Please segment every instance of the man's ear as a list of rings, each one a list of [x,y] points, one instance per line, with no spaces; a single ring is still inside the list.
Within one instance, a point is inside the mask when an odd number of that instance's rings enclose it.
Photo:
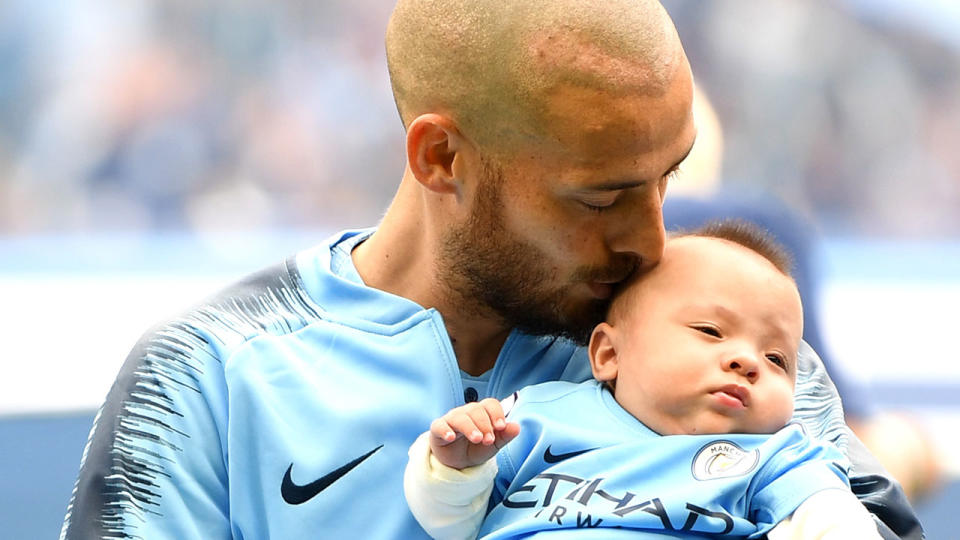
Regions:
[[[615,382],[619,368],[616,344],[616,328],[605,322],[601,322],[593,330],[588,347],[588,353],[594,378],[603,382]]]
[[[425,187],[432,191],[443,194],[460,192],[460,185],[453,171],[455,158],[466,142],[451,119],[439,114],[432,113],[422,115],[412,120],[407,129],[406,146],[408,165],[415,178]]]

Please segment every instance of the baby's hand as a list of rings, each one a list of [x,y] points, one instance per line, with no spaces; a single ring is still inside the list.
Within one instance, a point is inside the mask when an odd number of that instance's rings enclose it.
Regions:
[[[459,469],[479,465],[494,456],[498,450],[515,438],[520,433],[520,425],[514,422],[506,422],[499,400],[488,398],[478,402],[470,403],[454,409],[432,423],[430,431],[430,444],[432,452],[440,462],[449,467]]]

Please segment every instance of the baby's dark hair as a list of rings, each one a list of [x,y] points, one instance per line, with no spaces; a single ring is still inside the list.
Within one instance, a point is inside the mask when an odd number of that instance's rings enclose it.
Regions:
[[[792,273],[793,259],[790,253],[769,231],[758,225],[740,218],[734,219],[712,220],[697,228],[676,230],[668,233],[668,240],[686,237],[699,237],[723,240],[736,244],[756,253],[768,261],[780,272],[789,278],[794,279]],[[625,283],[620,285],[609,307],[606,315],[607,319],[617,318],[622,315],[622,293],[627,290],[631,284],[642,278],[643,274],[637,273]]]
[[[783,274],[792,278],[793,258],[785,246],[781,243],[767,230],[751,222],[741,219],[725,219],[711,221],[698,228],[689,230],[680,230],[670,234],[671,238],[690,236],[696,236],[723,239],[735,243],[753,251],[762,256],[773,264]]]

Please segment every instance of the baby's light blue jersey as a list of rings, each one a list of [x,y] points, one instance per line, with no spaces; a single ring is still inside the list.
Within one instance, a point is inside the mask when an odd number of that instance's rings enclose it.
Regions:
[[[590,381],[580,384],[562,382],[548,383],[521,390],[507,418],[521,423],[521,435],[498,454],[499,471],[492,499],[495,504],[483,524],[480,536],[486,540],[512,538],[545,532],[551,538],[641,538],[648,537],[701,538],[708,535],[758,538],[791,513],[809,496],[826,488],[848,488],[846,458],[835,446],[810,439],[800,424],[791,424],[774,435],[723,434],[659,436],[626,412],[600,383]]]
[[[302,253],[279,268],[268,270],[147,334],[130,355],[95,422],[63,531],[68,538],[213,539],[217,538],[278,539],[313,538],[413,539],[426,537],[408,511],[402,492],[402,473],[410,444],[434,419],[464,401],[460,372],[439,312],[362,284],[349,256],[350,248],[368,233],[348,232],[317,248]],[[515,332],[509,337],[489,378],[488,395],[503,398],[524,385],[555,379],[583,380],[590,376],[584,353],[565,340],[527,336]]]

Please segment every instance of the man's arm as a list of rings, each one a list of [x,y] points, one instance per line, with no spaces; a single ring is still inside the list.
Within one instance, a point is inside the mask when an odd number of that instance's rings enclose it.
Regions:
[[[851,465],[849,476],[851,489],[872,515],[884,540],[901,539],[923,539],[924,535],[920,522],[900,486],[860,442],[844,422],[842,406],[836,389],[817,354],[806,343],[802,343],[798,360],[798,375],[796,387],[794,419],[804,424],[810,434],[816,438],[834,443],[847,455]]]
[[[104,538],[148,538],[153,539],[230,538],[226,469],[220,436],[226,408],[217,409],[217,396],[224,396],[222,373],[209,341],[198,329],[184,321],[162,326],[147,334],[131,352],[98,414],[82,459],[81,467],[61,533],[61,538],[72,539]]]
[[[924,539],[922,527],[900,484],[889,474],[854,434],[850,432],[846,453],[852,464],[850,475],[851,489],[860,501],[873,516],[884,539]]]

